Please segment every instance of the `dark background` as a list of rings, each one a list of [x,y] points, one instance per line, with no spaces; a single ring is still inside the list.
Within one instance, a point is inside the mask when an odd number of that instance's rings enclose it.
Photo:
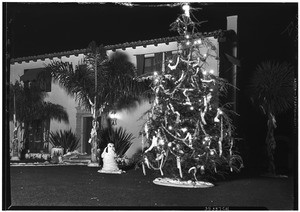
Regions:
[[[110,3],[102,4],[80,3],[4,3],[4,23],[6,27],[4,39],[10,58],[14,58],[86,48],[91,41],[95,41],[99,44],[109,45],[134,41],[152,39],[177,35],[177,33],[169,31],[170,25],[182,12],[181,6],[169,7],[145,2],[133,7],[127,7],[122,5]],[[294,64],[297,74],[298,60],[298,42],[297,38],[298,32],[298,3],[205,3],[197,4],[192,2],[191,7],[202,8],[191,12],[200,21],[209,21],[202,25],[201,32],[207,32],[226,28],[226,16],[237,15],[239,20],[238,37],[239,41],[238,56],[243,65],[238,69],[237,82],[238,89],[237,111],[240,115],[237,120],[237,134],[244,139],[238,143],[245,163],[246,169],[259,172],[265,168],[266,156],[264,142],[267,128],[264,116],[252,106],[247,91],[247,85],[257,65],[263,61],[270,60],[281,62],[285,61]],[[277,117],[277,123],[278,127],[275,132],[275,136],[282,135],[288,140],[278,142],[275,156],[279,172],[290,173],[297,168],[297,118],[292,107],[290,111]]]

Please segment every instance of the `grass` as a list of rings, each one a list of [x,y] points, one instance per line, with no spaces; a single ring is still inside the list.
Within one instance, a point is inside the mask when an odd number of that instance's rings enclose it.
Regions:
[[[241,175],[239,177],[221,181],[215,183],[215,187],[203,189],[188,189],[160,186],[153,184],[152,181],[155,177],[148,169],[145,177],[141,170],[129,170],[126,174],[116,175],[101,174],[97,172],[98,168],[92,168],[85,166],[24,167],[10,167],[11,189],[11,203],[12,209],[17,208],[26,209],[26,207],[49,207],[62,208],[66,206],[103,209],[131,209],[137,207],[141,209],[145,208],[156,209],[165,209],[169,208],[180,209],[205,209],[205,207],[233,207],[253,209],[256,207],[264,207],[271,210],[289,210],[294,209],[294,183],[292,177],[284,178],[249,177]]]

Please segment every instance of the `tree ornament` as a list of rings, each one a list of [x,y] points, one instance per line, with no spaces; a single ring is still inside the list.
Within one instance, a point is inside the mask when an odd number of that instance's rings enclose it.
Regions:
[[[189,173],[192,171],[193,171],[193,175],[195,180],[198,181],[196,177],[197,169],[195,166],[191,168],[188,170],[188,174]]]
[[[192,148],[192,135],[188,132],[185,138],[185,140],[188,140],[189,142],[188,146],[191,148]]]
[[[204,117],[205,115],[206,110],[202,111],[200,111],[201,120],[204,125],[206,125],[207,124]]]
[[[151,146],[144,152],[146,153],[150,151],[155,147],[157,146],[157,142],[158,138],[155,136],[152,137],[152,141]]]
[[[154,160],[158,161],[162,160],[164,155],[162,154],[164,153],[158,153],[156,159]]]
[[[183,80],[185,75],[183,70],[181,76],[175,83],[176,84],[177,84]]]
[[[143,174],[146,175],[145,167],[144,162],[142,162],[142,166]]]
[[[158,144],[160,145],[164,145],[165,143],[163,139],[159,139]]]
[[[178,64],[179,64],[179,57],[177,57],[177,60],[175,65],[171,65],[171,63],[170,65],[171,61],[168,65],[168,66],[170,69],[171,70],[175,70],[176,69]]]
[[[214,119],[214,122],[220,122],[219,117],[219,116],[223,114],[223,111],[222,113],[221,109],[218,108],[217,110],[217,114]]]
[[[176,158],[177,163],[177,167],[179,171],[180,176],[182,179],[182,174],[181,163],[180,158],[178,155]]]
[[[214,79],[204,80],[206,79],[201,79],[202,82],[206,83],[210,83],[211,82],[215,83],[215,80]],[[207,75],[207,71],[206,71],[202,73],[205,75]]]
[[[187,132],[187,128],[185,127],[186,128],[181,128],[182,133],[183,132]]]
[[[205,169],[204,165],[201,165],[200,168],[200,173],[203,174],[205,173]]]
[[[221,135],[220,135],[218,143],[219,145],[219,156],[223,155],[222,154],[222,148],[223,134],[223,117],[221,117],[221,121],[220,130]]]
[[[148,122],[146,122],[144,127],[144,131],[146,135],[147,140],[149,137],[149,133]]]
[[[175,111],[173,106],[170,102],[168,105],[172,112],[176,114],[176,123],[179,123],[180,121],[180,113],[177,111]]]
[[[164,159],[164,152],[162,152],[161,156],[162,154],[161,159],[161,161],[159,169],[161,173],[162,177],[164,175],[162,170]]]
[[[183,104],[187,105],[191,105],[191,101],[190,101],[189,97],[186,92],[188,91],[192,91],[195,89],[190,89],[192,88],[188,89],[184,89],[183,93],[186,98],[186,102]]]
[[[144,160],[148,168],[150,169],[150,166],[148,158],[147,158],[145,155]]]
[[[210,92],[207,96],[203,96],[203,100],[204,110],[200,112],[201,118],[203,124],[206,125],[205,117],[204,119],[206,113],[208,109],[208,106],[212,97],[211,93]]]

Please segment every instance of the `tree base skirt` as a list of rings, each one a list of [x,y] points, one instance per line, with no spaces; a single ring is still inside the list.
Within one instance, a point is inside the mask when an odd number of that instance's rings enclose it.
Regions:
[[[110,174],[121,174],[126,172],[122,170],[117,170],[113,171],[109,170],[103,170],[102,169],[98,170],[99,173]]]
[[[157,185],[158,185],[174,187],[187,188],[207,188],[215,186],[211,183],[202,181],[194,181],[194,182],[190,180],[188,181],[180,181],[175,179],[167,178],[157,178],[152,182]]]

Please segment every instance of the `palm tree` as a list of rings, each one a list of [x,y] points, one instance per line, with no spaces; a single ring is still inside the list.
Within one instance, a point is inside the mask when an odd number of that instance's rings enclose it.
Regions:
[[[87,49],[86,58],[73,69],[71,64],[60,61],[53,61],[48,65],[46,67],[53,77],[70,95],[75,97],[78,102],[90,110],[94,118],[93,123],[97,123],[97,117],[99,117],[103,114],[107,114],[109,111],[122,109],[134,105],[148,95],[149,88],[147,82],[140,82],[134,79],[137,77],[136,69],[133,64],[129,61],[127,56],[118,52],[114,53],[109,59],[104,48],[101,44],[98,48],[94,42],[91,42]],[[96,134],[92,140],[92,149],[91,162],[97,162],[96,157],[95,145],[97,145],[97,137]],[[94,131],[97,132],[96,125],[93,124],[95,127]]]
[[[276,115],[285,112],[292,107],[294,98],[294,91],[293,87],[294,83],[294,67],[287,63],[267,62],[262,62],[257,68],[252,79],[249,87],[251,91],[252,95],[251,100],[256,106],[256,107],[261,109],[263,113],[267,118],[267,123],[268,129],[266,138],[267,152],[269,160],[268,169],[269,174],[273,175],[277,174],[275,172],[274,154],[276,146],[276,142],[274,136],[274,131],[277,126],[276,123]]]
[[[14,122],[15,126],[14,133],[14,140],[16,139],[16,135],[20,128],[22,135],[21,142],[23,142],[23,146],[25,150],[29,149],[29,128],[30,128],[39,121],[40,122],[44,123],[44,121],[53,119],[59,121],[59,122],[63,121],[68,123],[68,115],[64,108],[60,105],[54,104],[50,102],[45,102],[44,99],[46,97],[46,93],[41,91],[38,87],[33,84],[30,86],[24,86],[18,81],[14,84],[10,83],[10,90],[9,101],[10,105],[9,110],[9,120]]]

